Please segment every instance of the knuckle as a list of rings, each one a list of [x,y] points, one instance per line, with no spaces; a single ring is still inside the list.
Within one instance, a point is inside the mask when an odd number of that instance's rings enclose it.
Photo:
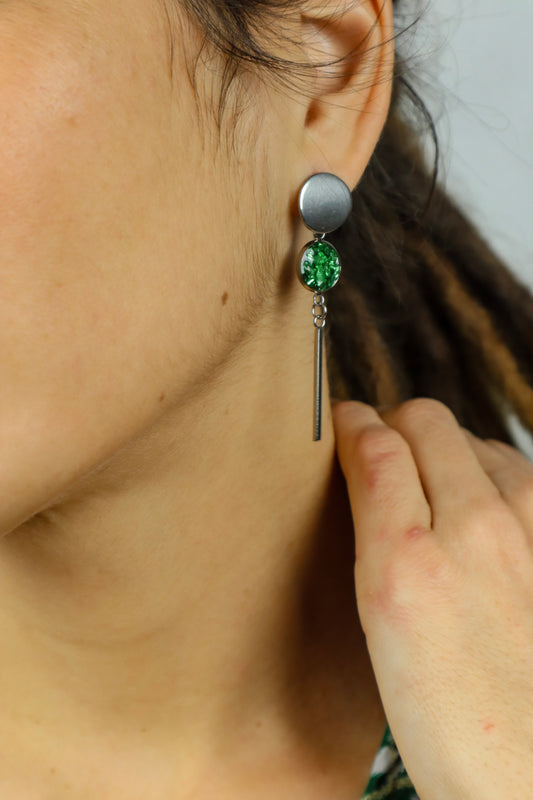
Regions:
[[[381,426],[370,426],[361,431],[358,436],[355,443],[355,448],[364,461],[372,463],[378,463],[404,451],[407,445],[402,436],[395,430]]]
[[[523,512],[527,515],[533,515],[533,470],[526,469],[526,470],[517,469],[512,465],[504,464],[491,470],[489,476],[497,488],[499,500],[503,499],[512,506],[511,507]]]
[[[459,577],[456,565],[440,551],[434,548],[424,547],[418,548],[407,557],[398,561],[386,560],[381,567],[379,580],[374,581],[370,584],[356,574],[356,581],[359,607],[365,619],[370,622],[371,618],[378,617],[394,629],[406,632],[413,627],[430,606],[436,609],[448,603],[456,591]]]
[[[382,564],[380,580],[370,583],[357,574],[359,566],[356,561],[356,582],[358,603],[362,619],[369,619],[373,617],[384,619],[395,626],[404,627],[408,620],[408,609],[404,595],[404,587],[401,574],[392,561]]]
[[[493,495],[484,493],[475,498],[470,498],[468,506],[463,509],[462,518],[462,527],[471,536],[478,537],[484,540],[491,535],[493,530],[498,527],[505,509],[503,505],[501,496],[496,490]]]
[[[459,526],[461,536],[456,543],[459,551],[469,550],[472,557],[476,559],[485,558],[494,563],[498,563],[501,548],[511,546],[519,526],[509,509],[499,495],[491,497],[484,496],[470,503],[469,508],[464,510]]]
[[[444,419],[454,419],[454,415],[448,407],[440,401],[432,398],[414,398],[407,401],[398,408],[395,415],[397,420],[402,424],[407,426],[414,424],[418,427],[422,424],[432,425]]]
[[[462,529],[462,535],[456,544],[457,559],[467,570],[473,561],[494,576],[494,585],[508,577],[520,579],[525,575],[530,582],[530,545],[527,535],[518,520],[504,503],[491,502],[475,517],[472,513],[467,523]]]

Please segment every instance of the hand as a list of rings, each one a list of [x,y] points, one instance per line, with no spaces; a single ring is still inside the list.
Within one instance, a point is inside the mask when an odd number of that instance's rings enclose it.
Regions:
[[[510,446],[493,440],[480,440],[459,425],[451,411],[437,400],[416,399],[381,414],[361,402],[342,402],[333,407],[338,455],[348,486],[356,537],[355,585],[358,609],[387,719],[404,764],[421,800],[528,800],[533,797],[533,465]]]

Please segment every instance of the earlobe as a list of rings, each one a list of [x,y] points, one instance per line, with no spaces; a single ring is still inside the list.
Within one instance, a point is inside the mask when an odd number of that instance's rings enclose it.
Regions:
[[[306,169],[311,173],[322,171],[332,172],[342,178],[352,190],[356,186],[370,159],[386,120],[390,102],[394,61],[394,38],[392,8],[392,0],[349,0],[343,4],[316,4],[316,12],[310,7],[302,16],[302,38],[307,58],[316,65],[308,97],[303,134],[303,152],[307,159]]]

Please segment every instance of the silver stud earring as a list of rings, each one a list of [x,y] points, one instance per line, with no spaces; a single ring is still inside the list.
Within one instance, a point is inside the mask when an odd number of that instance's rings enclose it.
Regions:
[[[300,252],[298,273],[301,283],[308,289],[314,293],[312,310],[314,326],[316,331],[315,344],[314,415],[313,441],[319,441],[321,436],[323,330],[326,323],[327,308],[325,304],[324,292],[334,287],[340,278],[341,266],[339,255],[333,245],[325,240],[325,235],[339,228],[347,219],[352,209],[352,197],[348,186],[338,177],[329,173],[316,173],[307,180],[300,191],[299,200],[299,209],[303,222],[314,234],[314,240],[306,244]]]

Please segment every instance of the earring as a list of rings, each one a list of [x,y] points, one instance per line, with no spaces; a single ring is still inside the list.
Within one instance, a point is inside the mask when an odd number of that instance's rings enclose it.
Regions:
[[[301,283],[314,294],[312,311],[315,330],[314,428],[313,441],[318,441],[321,437],[322,382],[323,329],[326,323],[327,308],[325,304],[324,293],[335,286],[339,279],[341,271],[339,254],[333,245],[325,240],[325,235],[339,228],[347,219],[352,209],[352,197],[348,186],[338,177],[329,173],[316,173],[307,180],[300,191],[299,200],[299,210],[304,223],[314,234],[314,240],[306,244],[300,252],[298,273]]]

